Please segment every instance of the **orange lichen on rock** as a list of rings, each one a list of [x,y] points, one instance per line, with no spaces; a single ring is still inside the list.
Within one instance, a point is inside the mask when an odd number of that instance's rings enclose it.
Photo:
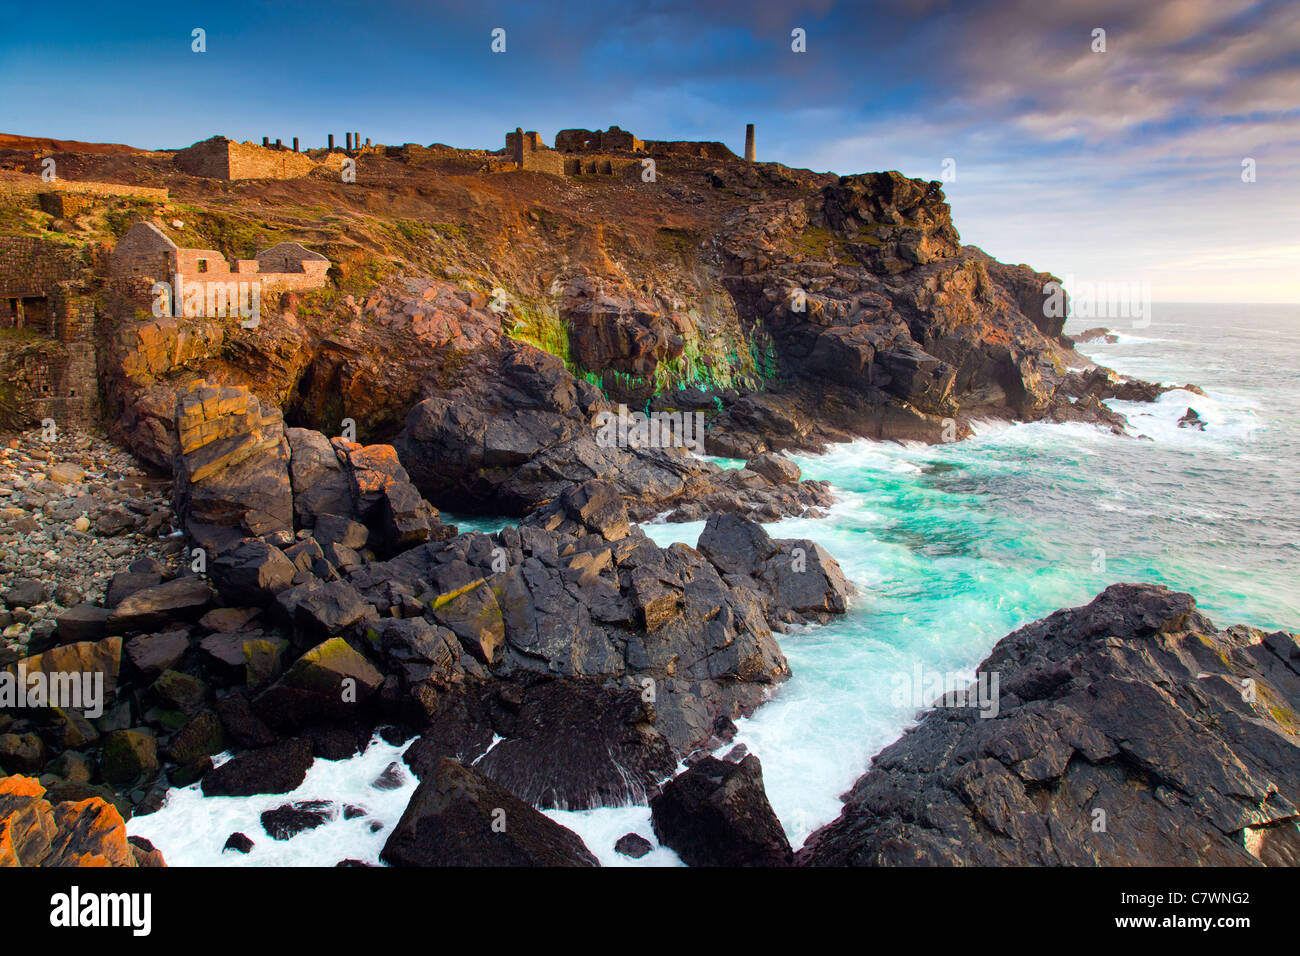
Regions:
[[[166,866],[158,850],[133,845],[127,837],[124,821],[115,807],[98,797],[52,805],[44,799],[46,791],[35,779],[19,775],[0,778],[0,866],[100,866],[111,867]]]

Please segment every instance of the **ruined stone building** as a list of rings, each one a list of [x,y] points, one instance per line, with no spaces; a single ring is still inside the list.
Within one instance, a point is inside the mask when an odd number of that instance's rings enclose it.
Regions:
[[[97,280],[86,248],[32,237],[0,237],[0,329],[9,330],[0,340],[0,427],[28,427],[50,418],[63,427],[85,427],[98,419],[99,405],[94,289]]]
[[[304,177],[317,167],[318,163],[308,155],[282,146],[259,146],[249,142],[239,143],[222,136],[215,136],[177,152],[172,160],[178,169],[193,175],[230,181],[265,178],[286,179]]]
[[[232,284],[256,284],[259,293],[311,290],[325,285],[330,262],[326,257],[293,242],[283,242],[259,253],[253,259],[237,260],[232,265],[216,250],[180,247],[153,222],[138,222],[117,243],[109,257],[108,274],[111,279],[136,279],[171,283],[180,298],[189,285],[198,284],[204,287],[204,302],[213,300],[206,294],[209,286],[219,285],[224,294]],[[188,308],[184,314],[203,315],[207,312],[191,312]]]
[[[591,131],[583,129],[561,130],[556,137],[556,149],[565,152],[597,152],[613,150],[623,150],[635,152],[645,152],[645,143],[630,133],[615,125],[604,131]]]
[[[564,175],[563,160],[560,154],[546,146],[536,131],[524,132],[521,127],[506,134],[506,149],[507,155],[517,168],[556,175]]]

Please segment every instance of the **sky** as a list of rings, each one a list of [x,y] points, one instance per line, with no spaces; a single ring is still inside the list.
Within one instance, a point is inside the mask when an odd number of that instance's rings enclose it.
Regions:
[[[507,129],[537,130],[551,143],[558,129],[622,127],[645,139],[718,139],[742,153],[745,123],[756,123],[758,160],[845,174],[885,169],[942,182],[962,238],[1004,261],[1024,262],[1074,283],[1148,283],[1156,301],[1300,302],[1300,0],[894,0],[872,3],[688,0],[581,3],[300,2],[192,4],[182,2],[80,3],[0,5],[0,132],[174,149],[219,133],[240,140],[299,137],[306,148],[353,129],[374,142],[501,148]],[[505,52],[493,52],[493,30],[504,30]],[[203,29],[206,50],[194,52],[193,30]]]

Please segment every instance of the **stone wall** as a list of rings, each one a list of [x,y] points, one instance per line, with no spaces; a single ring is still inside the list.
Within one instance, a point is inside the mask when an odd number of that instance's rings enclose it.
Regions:
[[[602,154],[586,154],[581,156],[566,155],[563,160],[564,172],[568,175],[614,175],[625,174],[628,169],[634,167],[638,175],[642,167],[640,158]]]
[[[644,141],[645,152],[654,154],[684,156],[717,160],[739,159],[724,143],[705,141]]]
[[[57,179],[45,181],[40,176],[17,172],[7,172],[0,180],[0,205],[26,207],[36,206],[41,194],[63,194],[90,197],[136,199],[151,201],[167,201],[169,194],[167,188],[142,187],[111,183]]]
[[[85,428],[97,422],[100,406],[97,348],[94,265],[88,249],[33,237],[0,237],[0,328],[22,329],[0,338],[0,428],[32,428],[48,417],[66,428]]]
[[[267,178],[284,179],[305,177],[318,164],[307,155],[287,148],[263,147],[250,143],[240,143],[218,136],[195,144],[176,153],[173,161],[177,168],[192,175],[228,180]]]
[[[53,242],[35,237],[18,237],[0,236],[0,296],[48,295],[55,283],[75,278],[86,266],[79,247]]]
[[[82,213],[91,209],[98,203],[98,198],[89,195],[63,192],[46,192],[37,194],[38,202],[41,210],[56,218],[71,219]]]
[[[616,126],[611,126],[607,131],[591,131],[583,129],[561,130],[556,137],[556,149],[565,152],[598,152],[616,150],[643,152],[646,144],[631,133]]]
[[[547,148],[538,133],[534,131],[524,132],[518,128],[513,132],[506,133],[506,149],[508,157],[513,160],[517,168],[560,176],[564,175],[564,162],[561,153]]]
[[[172,240],[150,223],[134,225],[116,244],[109,257],[108,274],[111,279],[134,276],[164,279],[173,271],[175,253],[179,250]]]

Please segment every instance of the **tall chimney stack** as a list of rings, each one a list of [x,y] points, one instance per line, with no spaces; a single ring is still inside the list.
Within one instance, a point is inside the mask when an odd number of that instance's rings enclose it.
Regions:
[[[299,152],[299,137],[293,137],[293,152]]]
[[[746,125],[745,161],[752,163],[755,162],[755,128],[753,123]]]
[[[345,132],[345,148],[348,152],[352,150],[352,132]]]
[[[328,134],[328,150],[333,151],[334,149],[334,134]]]

